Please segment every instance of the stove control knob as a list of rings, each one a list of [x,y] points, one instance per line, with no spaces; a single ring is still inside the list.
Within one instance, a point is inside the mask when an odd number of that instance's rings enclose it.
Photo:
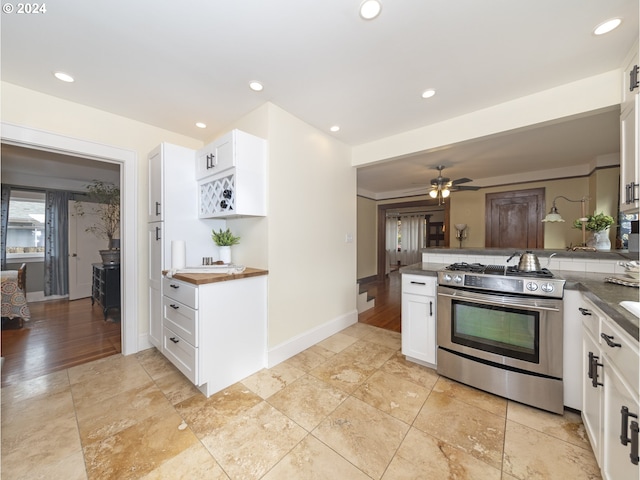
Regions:
[[[461,283],[462,281],[462,277],[460,275],[456,275],[453,280],[454,280],[455,283]]]
[[[554,285],[550,283],[543,283],[541,286],[542,291],[546,293],[552,293],[554,290]]]
[[[538,284],[534,282],[528,282],[526,285],[527,290],[534,292],[537,290],[538,290]]]
[[[451,275],[447,273],[443,275],[443,280],[447,282],[450,282],[452,279]]]

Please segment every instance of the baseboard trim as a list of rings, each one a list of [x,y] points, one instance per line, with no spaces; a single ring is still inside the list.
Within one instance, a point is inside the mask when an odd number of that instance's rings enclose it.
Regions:
[[[276,365],[290,358],[325,339],[358,322],[358,314],[357,310],[353,310],[313,329],[299,335],[268,350],[267,355],[267,368],[271,368]]]

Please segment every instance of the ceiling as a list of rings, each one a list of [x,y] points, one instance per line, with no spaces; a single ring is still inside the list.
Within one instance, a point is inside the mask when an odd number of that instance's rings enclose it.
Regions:
[[[206,141],[212,139],[230,124],[268,101],[323,131],[336,124],[342,129],[330,134],[348,145],[356,146],[618,68],[638,35],[638,1],[530,0],[434,0],[412,1],[382,0],[382,14],[373,21],[364,21],[356,13],[360,0],[269,0],[246,0],[234,2],[186,0],[177,4],[152,0],[67,0],[47,5],[47,13],[26,15],[2,14],[1,80],[75,102],[80,103]],[[485,179],[542,168],[571,168],[599,155],[619,152],[617,111],[606,111],[593,116],[474,141],[414,157],[359,169],[358,188],[379,193],[405,189],[436,176],[435,165],[444,164],[446,176]],[[611,33],[597,38],[591,30],[604,20],[622,16],[623,24]],[[64,71],[76,77],[73,84],[55,80],[53,71]],[[262,92],[251,91],[247,84],[254,79],[265,84]],[[427,87],[437,91],[429,100],[419,96]],[[195,127],[197,121],[208,124],[206,130]]]

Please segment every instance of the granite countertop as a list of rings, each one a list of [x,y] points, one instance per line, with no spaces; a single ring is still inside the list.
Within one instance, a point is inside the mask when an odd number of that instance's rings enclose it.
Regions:
[[[539,257],[541,261],[555,253],[555,258],[592,259],[596,259],[620,261],[633,260],[639,260],[639,253],[626,250],[596,251],[573,251],[565,249],[526,249],[526,251],[531,251]],[[421,250],[421,253],[442,254],[483,255],[510,256],[515,252],[522,253],[524,249],[484,248],[457,248],[435,247],[430,247]]]
[[[634,338],[639,341],[640,319],[619,305],[620,301],[639,301],[640,292],[638,288],[606,282],[603,280],[614,275],[602,273],[588,273],[557,270],[552,271],[558,277],[566,280],[565,288],[580,291],[616,323]],[[411,274],[431,276],[437,276],[437,271],[447,266],[447,264],[427,263],[417,263],[400,269],[400,274]]]
[[[247,267],[242,273],[234,273],[230,274],[224,273],[176,273],[171,276],[172,278],[196,285],[200,285],[234,280],[264,275],[268,275],[268,270],[259,269]],[[164,270],[163,274],[167,274],[168,272]]]

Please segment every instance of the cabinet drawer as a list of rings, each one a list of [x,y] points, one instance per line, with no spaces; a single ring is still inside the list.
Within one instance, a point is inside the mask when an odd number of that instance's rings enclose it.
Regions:
[[[197,311],[183,304],[165,296],[163,299],[163,311],[164,325],[169,328],[174,332],[180,335],[180,337],[187,341],[195,347],[198,347],[197,334]]]
[[[198,385],[197,349],[195,348],[185,340],[165,326],[163,329],[163,354],[193,383]]]
[[[417,275],[406,275],[402,275],[402,292],[405,293],[420,295],[425,295],[434,296],[436,292],[436,278],[432,277]]]
[[[617,327],[606,320],[601,321],[601,328],[600,347],[602,351],[623,375],[625,380],[629,385],[633,391],[637,392],[639,388],[639,360],[638,343],[634,341]],[[608,341],[617,346],[612,346],[605,340],[604,335],[608,336]]]
[[[197,286],[193,285],[170,278],[164,277],[163,280],[163,295],[164,295],[185,305],[194,309],[198,309],[198,290]]]

